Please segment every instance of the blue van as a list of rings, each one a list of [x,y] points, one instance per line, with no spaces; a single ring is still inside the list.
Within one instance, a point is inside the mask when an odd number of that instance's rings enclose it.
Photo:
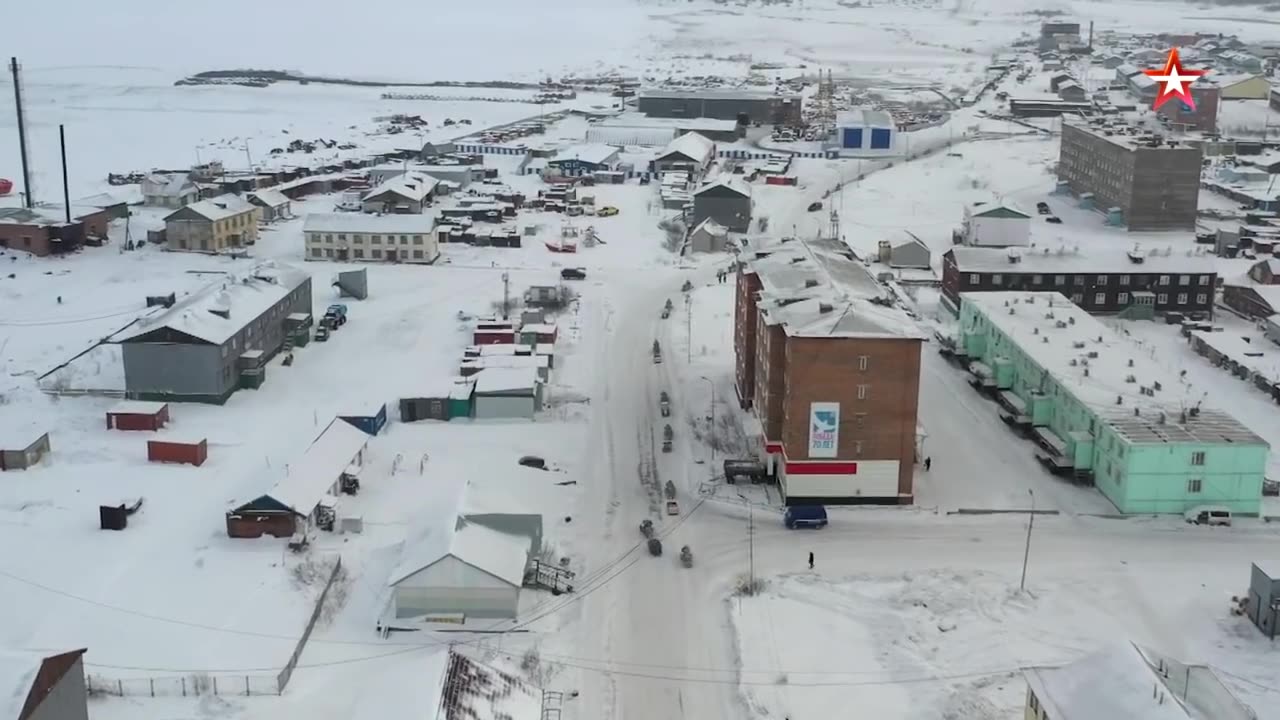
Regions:
[[[824,506],[818,505],[802,505],[787,507],[784,517],[784,524],[789,529],[806,528],[824,528],[828,523],[828,517]]]

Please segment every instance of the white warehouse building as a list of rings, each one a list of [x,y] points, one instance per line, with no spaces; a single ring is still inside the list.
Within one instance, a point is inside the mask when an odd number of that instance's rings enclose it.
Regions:
[[[838,114],[832,142],[842,157],[870,157],[891,156],[897,154],[897,131],[895,123],[891,115],[884,111],[862,109]]]

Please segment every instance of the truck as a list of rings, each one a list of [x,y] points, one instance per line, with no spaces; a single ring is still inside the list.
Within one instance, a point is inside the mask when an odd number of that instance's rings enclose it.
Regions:
[[[330,325],[335,329],[345,324],[347,317],[347,306],[344,304],[331,304],[327,309],[323,318],[331,319]]]

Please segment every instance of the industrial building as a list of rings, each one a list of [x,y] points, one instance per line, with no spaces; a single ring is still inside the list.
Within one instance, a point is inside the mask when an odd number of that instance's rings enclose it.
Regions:
[[[1061,292],[1086,312],[1101,314],[1120,314],[1137,319],[1145,319],[1171,312],[1206,318],[1212,316],[1217,275],[1211,262],[1200,256],[1160,249],[1149,251],[1116,249],[1094,249],[1086,253],[1063,247],[1060,251],[1046,248],[1041,251],[968,247],[954,247],[943,255],[942,290],[945,305],[954,310],[959,309],[961,294],[1018,290]]]
[[[73,205],[71,222],[67,221],[65,208],[38,207],[34,208],[12,207],[0,207],[0,248],[24,251],[36,256],[71,253],[86,244],[99,243],[106,241],[110,217],[107,211],[96,208],[77,208]]]
[[[893,117],[886,111],[862,109],[839,114],[831,140],[841,156],[852,157],[870,157],[896,154],[896,127]]]
[[[1087,122],[1063,118],[1058,176],[1072,191],[1108,214],[1108,221],[1126,226],[1131,231],[1193,230],[1196,223],[1203,151],[1200,147],[1164,139],[1130,126],[1107,126],[1101,121]]]
[[[1047,22],[1041,24],[1038,46],[1040,53],[1078,47],[1082,43],[1080,23],[1062,22]]]
[[[431,264],[439,258],[438,238],[435,232],[435,218],[429,215],[408,214],[375,215],[356,213],[312,213],[307,215],[303,227],[305,260],[396,262]]]
[[[258,387],[265,376],[265,364],[283,347],[295,316],[309,317],[312,311],[311,275],[294,268],[265,263],[243,273],[231,274],[155,315],[141,319],[111,338],[121,345],[127,398],[146,400],[222,403],[240,387]]]
[[[692,178],[700,178],[714,159],[717,145],[708,138],[699,133],[687,133],[676,138],[665,147],[651,165],[653,171],[659,174],[669,172],[685,172]]]
[[[913,497],[913,473],[916,460],[920,354],[923,337],[908,316],[889,301],[885,290],[845,244],[835,239],[804,241],[789,240],[748,253],[737,274],[734,329],[735,387],[740,405],[753,411],[752,432],[760,437],[761,452],[769,473],[777,478],[786,504],[911,504]]]
[[[1095,485],[1123,514],[1181,514],[1200,505],[1222,506],[1239,515],[1258,515],[1269,445],[1228,413],[1203,404],[1204,396],[1094,317],[1057,292],[966,293],[961,296],[959,350],[968,361],[975,384],[992,393],[1003,407],[1005,422],[1020,429],[1041,447],[1036,457],[1053,472]]]
[[[693,90],[654,90],[642,91],[637,98],[637,109],[647,116],[663,118],[709,118],[759,124],[786,125],[799,125],[802,120],[801,112],[802,102],[800,95],[791,94],[783,95],[765,91],[747,90],[697,89]]]

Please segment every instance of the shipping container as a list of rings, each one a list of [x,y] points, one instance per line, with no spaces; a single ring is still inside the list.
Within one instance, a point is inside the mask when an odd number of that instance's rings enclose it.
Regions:
[[[386,424],[387,420],[387,410],[385,404],[379,404],[376,409],[372,409],[367,413],[347,415],[338,415],[339,418],[370,435],[377,435]]]
[[[197,441],[153,440],[147,442],[148,460],[154,462],[179,463],[200,466],[207,460],[207,440],[202,439]]]
[[[151,402],[123,401],[106,412],[106,428],[124,431],[156,431],[162,429],[170,419],[168,404],[161,402]]]

